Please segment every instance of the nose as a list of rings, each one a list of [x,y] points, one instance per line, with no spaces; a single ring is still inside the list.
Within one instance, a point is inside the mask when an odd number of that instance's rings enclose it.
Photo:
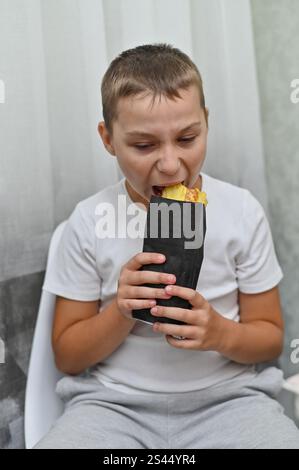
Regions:
[[[159,172],[164,173],[171,176],[176,175],[180,167],[180,160],[177,155],[175,150],[171,149],[167,149],[169,150],[164,150],[163,154],[160,157],[157,163],[157,167],[159,171]]]

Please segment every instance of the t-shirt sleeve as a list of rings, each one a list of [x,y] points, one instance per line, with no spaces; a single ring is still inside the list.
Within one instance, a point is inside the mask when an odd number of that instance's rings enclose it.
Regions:
[[[243,235],[243,245],[241,251],[237,257],[236,264],[237,281],[239,286],[239,290],[244,293],[256,293],[268,290],[276,286],[283,278],[283,274],[277,259],[274,246],[270,227],[263,208],[257,199],[247,190],[244,199],[242,227]]]
[[[57,246],[53,250],[49,258],[43,289],[63,297],[74,300],[85,301],[99,300],[101,297],[101,290],[102,280],[97,270],[96,259],[96,237],[94,228],[92,224],[84,213],[79,203],[68,220],[64,228],[60,239]]]

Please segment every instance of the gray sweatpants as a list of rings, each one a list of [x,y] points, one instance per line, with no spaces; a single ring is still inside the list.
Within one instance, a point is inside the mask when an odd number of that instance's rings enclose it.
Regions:
[[[291,420],[284,415],[282,407],[274,398],[281,389],[282,372],[272,366],[252,378],[239,377],[199,391],[169,394],[128,394],[110,389],[99,383],[95,378],[65,377],[58,382],[57,392],[65,403],[66,407],[64,412],[47,435],[37,444],[36,449],[76,448],[117,449],[202,449],[239,448],[299,449],[299,430]]]

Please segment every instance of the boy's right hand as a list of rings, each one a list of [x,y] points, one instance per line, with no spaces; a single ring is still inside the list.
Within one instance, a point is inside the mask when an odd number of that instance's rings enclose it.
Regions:
[[[151,308],[156,305],[155,298],[168,299],[172,296],[167,294],[164,289],[147,287],[141,286],[144,284],[175,284],[176,280],[175,275],[164,273],[151,271],[139,270],[141,266],[149,264],[161,264],[165,262],[165,256],[158,253],[140,252],[132,258],[122,267],[118,283],[117,297],[117,305],[120,312],[127,318],[132,319],[132,310],[147,308]]]

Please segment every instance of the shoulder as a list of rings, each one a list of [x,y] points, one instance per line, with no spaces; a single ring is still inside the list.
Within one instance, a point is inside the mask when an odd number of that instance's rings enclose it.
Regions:
[[[211,215],[219,216],[224,215],[233,219],[237,222],[241,220],[248,209],[253,206],[260,206],[260,204],[250,191],[229,182],[218,179],[204,173],[202,173],[203,177],[203,189],[207,194],[208,203],[207,210]]]
[[[104,188],[100,191],[78,202],[69,218],[69,222],[72,224],[84,224],[85,226],[94,225],[96,218],[96,210],[99,204],[104,203],[110,203],[114,205],[117,201],[117,195],[124,193],[123,186],[123,179],[115,183]]]
[[[211,176],[205,173],[202,173],[203,177],[203,187],[204,185],[203,191],[207,190],[213,198],[230,199],[234,200],[239,197],[244,197],[249,192],[248,190],[226,181],[221,180]]]

